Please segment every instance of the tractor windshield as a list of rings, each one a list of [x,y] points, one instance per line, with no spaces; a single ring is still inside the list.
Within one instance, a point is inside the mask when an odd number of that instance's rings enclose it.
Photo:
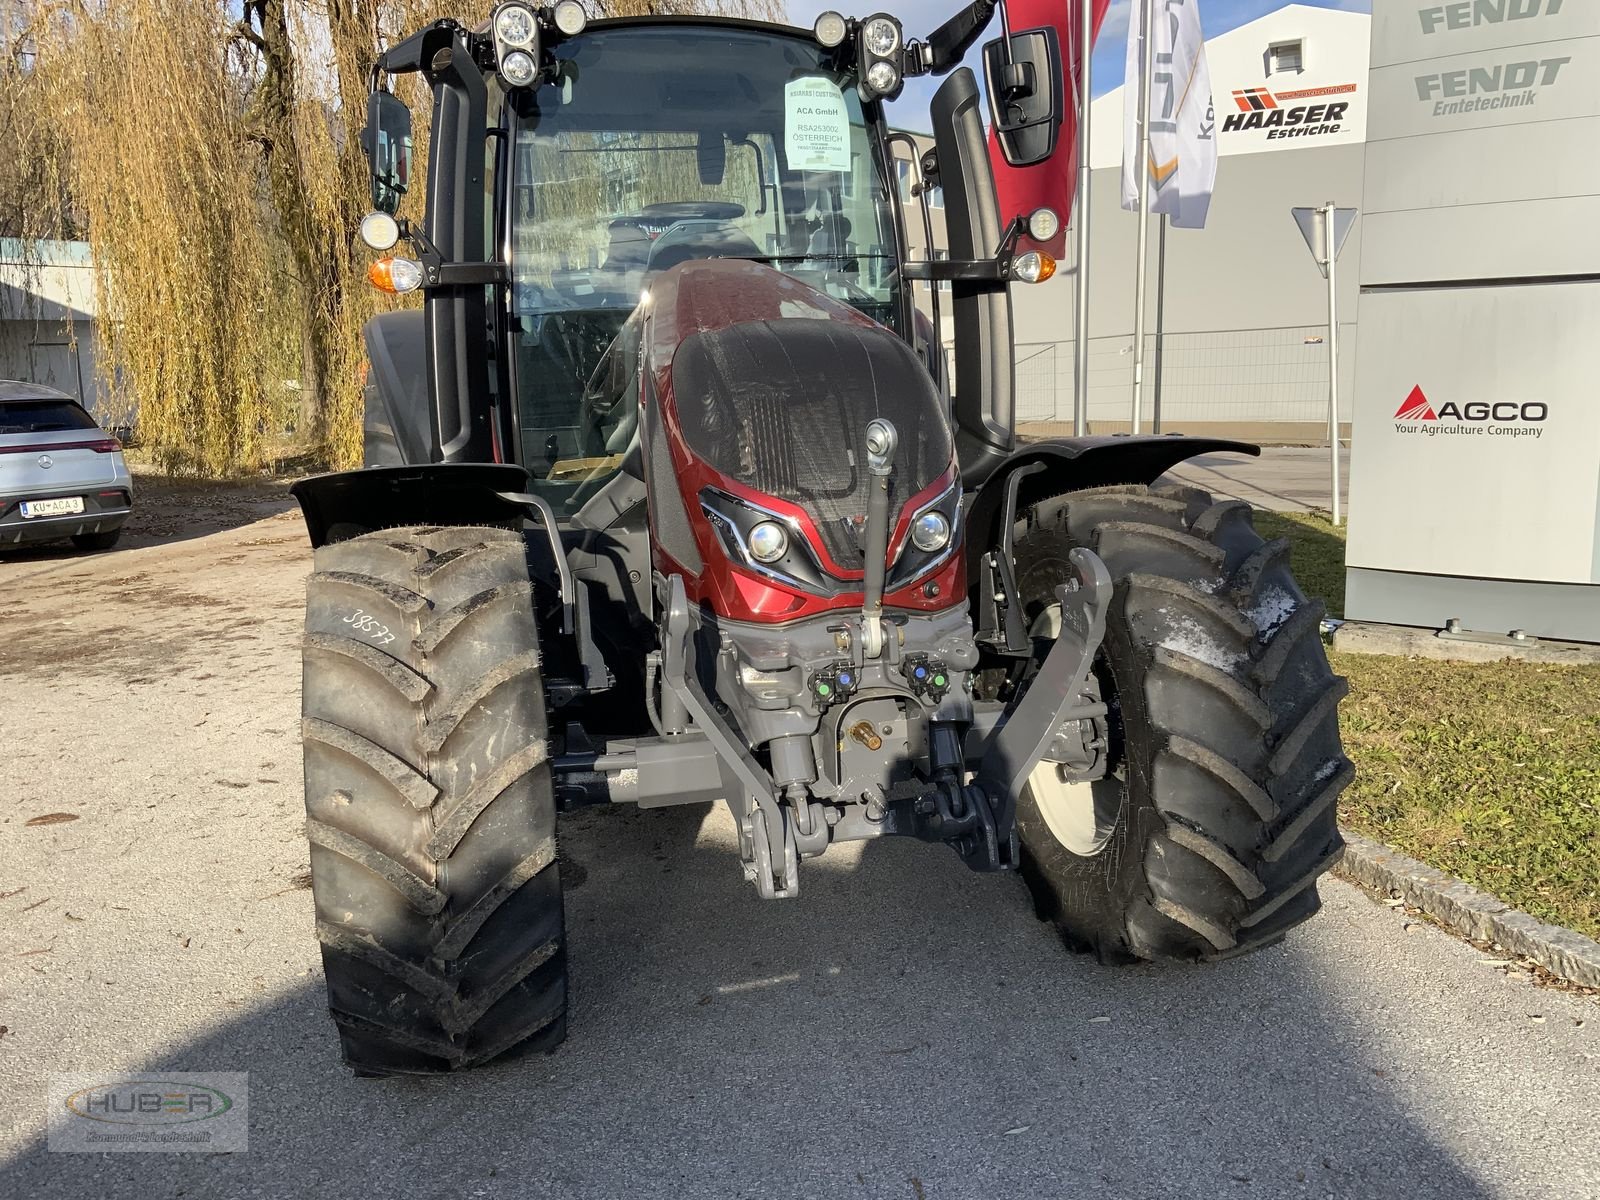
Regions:
[[[534,91],[517,94],[510,225],[516,364],[524,463],[553,502],[570,510],[619,465],[633,438],[637,328],[623,329],[655,274],[692,258],[732,257],[764,261],[901,332],[900,285],[890,198],[851,74],[834,70],[824,49],[807,38],[727,26],[678,24],[600,26],[557,48],[559,79]]]

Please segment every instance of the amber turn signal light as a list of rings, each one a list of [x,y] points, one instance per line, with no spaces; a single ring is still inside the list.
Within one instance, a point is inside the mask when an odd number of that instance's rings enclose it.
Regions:
[[[396,256],[388,256],[376,260],[370,264],[368,273],[369,281],[378,290],[397,295],[408,293],[420,287],[423,279],[422,266],[414,260]]]
[[[1013,260],[1011,270],[1012,277],[1020,282],[1037,283],[1045,281],[1054,275],[1056,268],[1056,261],[1051,255],[1038,251],[1028,251]]]

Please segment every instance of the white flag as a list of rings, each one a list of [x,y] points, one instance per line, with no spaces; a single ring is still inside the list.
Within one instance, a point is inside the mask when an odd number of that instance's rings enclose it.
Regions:
[[[1149,173],[1150,211],[1169,214],[1174,227],[1203,228],[1215,180],[1217,158],[1215,117],[1197,0],[1150,0],[1153,16]],[[1142,106],[1140,33],[1146,0],[1133,0],[1126,56],[1122,206],[1133,211],[1138,208],[1137,166],[1140,156],[1138,128]]]

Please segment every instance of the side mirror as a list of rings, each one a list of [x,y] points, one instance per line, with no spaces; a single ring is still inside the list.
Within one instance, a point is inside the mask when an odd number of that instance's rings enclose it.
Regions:
[[[392,215],[397,211],[401,199],[408,190],[413,159],[412,115],[406,105],[390,92],[379,89],[369,95],[366,127],[362,134],[362,145],[368,157],[371,173],[371,200],[374,210]]]
[[[1000,39],[984,44],[985,79],[992,127],[1007,164],[1018,167],[1032,165],[1048,160],[1054,152],[1065,111],[1059,42],[1053,26],[1011,34],[1009,63]]]

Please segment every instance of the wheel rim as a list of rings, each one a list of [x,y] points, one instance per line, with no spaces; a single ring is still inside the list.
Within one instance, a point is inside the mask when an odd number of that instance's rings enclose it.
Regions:
[[[1069,781],[1063,778],[1063,768],[1057,763],[1042,760],[1034,768],[1024,786],[1053,838],[1066,850],[1082,857],[1092,857],[1105,849],[1115,831],[1123,800],[1123,781],[1109,774],[1096,781]],[[1060,604],[1052,604],[1039,613],[1029,631],[1032,638],[1054,640],[1061,631]]]

